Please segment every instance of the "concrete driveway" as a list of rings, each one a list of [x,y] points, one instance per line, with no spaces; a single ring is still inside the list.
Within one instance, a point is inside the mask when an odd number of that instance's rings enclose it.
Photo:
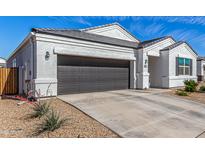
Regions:
[[[149,91],[127,90],[120,90],[118,91],[113,91],[90,93],[80,94],[64,95],[58,96],[58,98],[73,105],[103,124],[123,137],[150,137],[148,138],[157,137],[159,138],[164,137],[172,137],[179,138],[184,137],[188,138],[192,137],[196,137],[200,134],[205,130],[205,105],[195,102],[187,100],[177,98],[163,94],[161,91]]]

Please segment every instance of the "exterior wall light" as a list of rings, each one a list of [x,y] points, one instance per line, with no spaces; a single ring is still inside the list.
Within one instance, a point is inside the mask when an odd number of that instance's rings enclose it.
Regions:
[[[147,68],[148,66],[148,60],[146,58],[145,61],[144,68]]]
[[[45,59],[48,60],[49,60],[50,55],[51,54],[47,51],[45,55]]]

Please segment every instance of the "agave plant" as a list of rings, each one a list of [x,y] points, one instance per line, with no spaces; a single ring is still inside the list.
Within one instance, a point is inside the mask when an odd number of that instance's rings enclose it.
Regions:
[[[60,117],[59,113],[56,112],[52,110],[51,111],[49,114],[47,114],[45,118],[42,122],[37,128],[37,134],[39,134],[45,132],[50,132],[55,130],[59,128],[64,125],[67,120],[68,119],[62,118]]]
[[[49,112],[50,108],[50,105],[46,104],[48,103],[43,103],[37,102],[39,103],[34,103],[34,105],[32,109],[33,109],[33,113],[30,114],[30,117],[33,118],[38,118],[36,117],[40,118]]]

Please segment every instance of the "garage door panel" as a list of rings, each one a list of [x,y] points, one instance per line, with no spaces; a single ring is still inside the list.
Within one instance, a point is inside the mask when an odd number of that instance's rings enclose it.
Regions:
[[[67,94],[76,93],[87,92],[104,91],[109,90],[128,89],[129,87],[129,67],[125,68],[126,67],[120,68],[122,67],[108,67],[78,66],[58,66],[58,94]]]

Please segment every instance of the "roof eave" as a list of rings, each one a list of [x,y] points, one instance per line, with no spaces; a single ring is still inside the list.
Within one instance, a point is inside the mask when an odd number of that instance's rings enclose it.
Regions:
[[[160,40],[153,43],[150,43],[146,45],[142,45],[141,49],[142,48],[146,48],[158,43],[165,40],[170,38],[174,41],[176,42],[176,40],[171,36],[166,36],[160,39]],[[139,46],[139,48],[140,48],[140,47]]]
[[[26,37],[19,45],[9,56],[7,61],[9,61],[18,51],[30,38],[34,35],[34,33],[32,30]]]
[[[1,59],[2,59],[6,61],[8,59],[1,57],[0,58]]]
[[[186,44],[193,52],[193,54],[194,52],[197,57],[198,55],[198,53],[186,42],[181,42],[181,43],[174,47],[174,48],[168,49],[162,49],[159,51],[169,51],[179,46],[183,44]]]
[[[65,36],[61,34],[54,33],[47,31],[42,31],[34,28],[33,27],[32,32],[42,34],[51,35],[58,36],[62,37],[75,39],[88,41],[93,42],[101,43],[110,45],[113,45],[127,48],[138,49],[137,45],[136,47],[125,45],[114,44],[106,42],[106,43],[105,42],[103,43],[104,42],[95,41],[87,39],[81,38],[77,38],[73,36]]]
[[[184,42],[196,55],[197,57],[198,55],[198,53],[188,44],[190,43]]]

